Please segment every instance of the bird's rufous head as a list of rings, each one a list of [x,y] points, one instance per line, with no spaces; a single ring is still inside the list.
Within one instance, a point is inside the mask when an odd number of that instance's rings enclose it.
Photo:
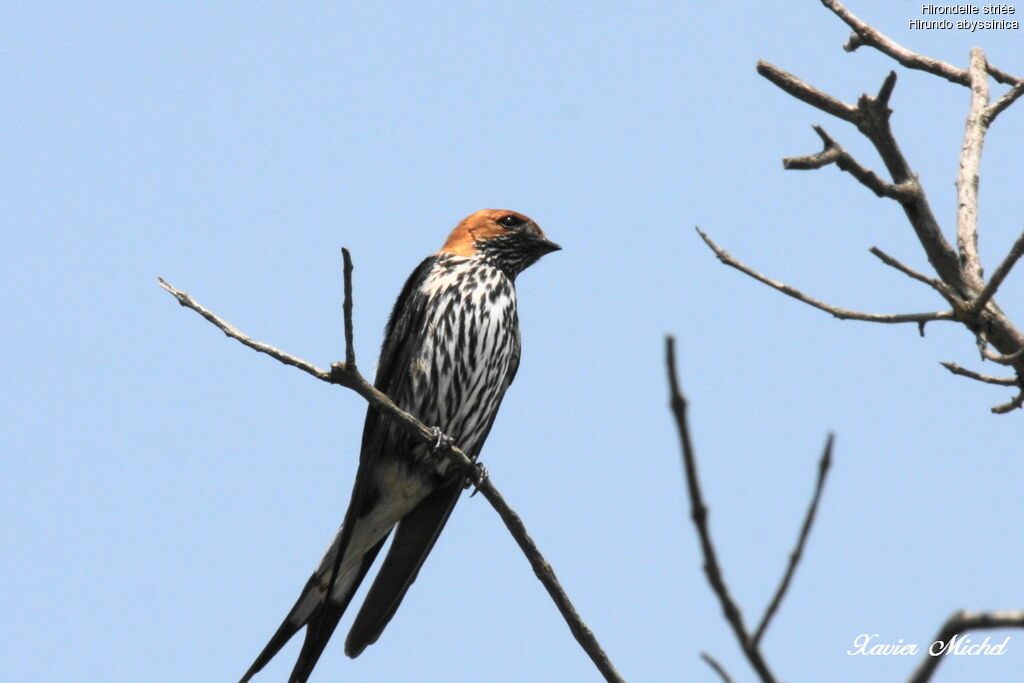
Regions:
[[[467,217],[456,226],[439,252],[466,257],[470,257],[480,254],[491,257],[504,269],[514,276],[546,254],[562,248],[546,238],[540,227],[530,218],[517,212],[508,210],[485,209],[476,212]]]

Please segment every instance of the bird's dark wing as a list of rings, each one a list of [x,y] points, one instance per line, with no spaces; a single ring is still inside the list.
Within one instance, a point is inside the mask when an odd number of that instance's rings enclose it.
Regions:
[[[375,642],[393,616],[408,589],[415,580],[419,570],[445,525],[462,489],[462,482],[456,479],[433,491],[399,522],[389,551],[350,629],[345,646],[346,655],[355,658],[369,645]]]
[[[345,644],[345,651],[348,656],[355,658],[368,646],[377,640],[393,616],[444,527],[463,488],[464,477],[456,477],[430,494],[398,523],[395,533],[395,538],[351,628]],[[476,458],[492,427],[505,391],[513,380],[519,366],[520,352],[520,340],[516,333],[506,378],[490,416],[474,449],[466,454],[471,458]]]
[[[363,555],[353,580],[344,595],[334,597],[332,590],[351,538],[356,521],[372,509],[379,497],[371,471],[381,453],[400,451],[408,446],[392,441],[406,438],[395,429],[387,429],[387,424],[376,410],[370,406],[365,420],[358,468],[348,509],[336,542],[328,553],[329,564],[318,568],[310,578],[295,604],[271,639],[240,681],[244,683],[265,666],[300,628],[307,627],[304,643],[290,679],[294,683],[302,683],[307,679],[348,605],[387,537],[383,538]],[[375,386],[392,396],[402,381],[406,381],[411,360],[418,353],[426,303],[426,298],[417,290],[430,270],[436,257],[429,257],[423,261],[407,280],[393,310],[387,326]],[[330,598],[320,603],[310,612],[309,605],[313,595],[320,592],[325,576],[331,585],[325,592]]]

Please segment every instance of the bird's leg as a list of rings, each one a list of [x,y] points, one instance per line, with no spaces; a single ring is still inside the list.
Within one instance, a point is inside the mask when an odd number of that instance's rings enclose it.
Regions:
[[[445,472],[448,468],[448,464],[445,457],[454,444],[454,439],[443,432],[439,426],[432,426],[431,431],[434,441],[428,447],[427,460],[431,465],[435,472]]]
[[[488,472],[484,465],[477,461],[477,456],[473,456],[472,460],[473,464],[473,473],[467,479],[464,488],[468,488],[472,485],[474,490],[469,497],[475,496],[479,492],[479,488],[488,477]]]
[[[472,464],[472,472],[466,476],[466,480],[463,485],[464,490],[472,486],[474,490],[469,497],[475,496],[479,491],[479,487],[488,478],[488,472],[484,465],[478,461],[479,452],[469,457]]]
[[[431,447],[431,455],[437,460],[443,453],[447,452],[454,443],[454,440],[443,432],[439,426],[433,426],[431,431],[434,438],[434,442]]]
[[[430,448],[431,459],[436,463],[440,463],[444,455],[454,443],[453,439],[445,434],[437,425],[431,428],[434,441]],[[488,478],[488,473],[483,464],[477,461],[478,454],[469,457],[473,465],[472,474],[468,475],[463,486],[466,490],[473,486],[474,490],[470,497],[475,496],[479,491],[479,486]]]

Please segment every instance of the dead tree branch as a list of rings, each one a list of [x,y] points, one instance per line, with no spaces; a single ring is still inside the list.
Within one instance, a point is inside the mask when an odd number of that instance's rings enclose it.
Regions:
[[[980,48],[973,48],[970,52],[970,63],[968,74],[971,91],[971,102],[966,120],[964,138],[956,183],[958,199],[957,206],[957,246],[960,258],[960,267],[965,280],[973,291],[981,290],[983,283],[982,268],[977,246],[978,242],[977,222],[979,171],[985,133],[988,125],[984,115],[987,109],[989,99],[988,76],[985,70],[985,56]]]
[[[704,500],[697,470],[696,456],[689,429],[687,417],[687,402],[681,391],[676,367],[674,337],[668,336],[666,340],[666,366],[670,390],[670,405],[679,434],[687,488],[691,509],[691,519],[696,529],[702,552],[706,577],[746,658],[763,683],[772,683],[776,680],[760,650],[760,641],[783,599],[802,556],[814,520],[831,462],[833,436],[829,435],[819,463],[816,486],[795,546],[791,552],[789,562],[781,580],[755,631],[751,633],[745,625],[740,608],[732,597],[720,567],[708,523],[708,508]],[[701,657],[726,681],[731,680],[721,666],[708,654],[702,652]]]
[[[865,23],[850,12],[837,0],[821,0],[822,4],[850,26],[853,32],[843,49],[851,53],[863,45],[872,47],[892,58],[906,68],[924,71],[961,85],[970,86],[967,71],[941,61],[918,54],[901,46],[874,28]],[[1012,85],[1020,83],[1021,79],[1005,73],[989,64],[986,70],[999,82]]]
[[[871,253],[890,266],[937,291],[950,306],[950,311],[888,315],[861,313],[833,306],[767,277],[742,264],[700,232],[702,238],[722,262],[795,299],[840,318],[885,323],[917,322],[920,326],[932,320],[953,320],[965,326],[976,338],[982,358],[1012,367],[1015,374],[1011,384],[1020,390],[1012,400],[991,409],[996,413],[1008,412],[1024,405],[1024,335],[995,302],[994,295],[1024,252],[1024,233],[1018,239],[986,282],[978,247],[978,193],[982,153],[986,135],[995,118],[1024,94],[1024,80],[994,67],[979,47],[971,49],[966,69],[918,54],[902,46],[851,13],[839,0],[821,0],[822,4],[854,31],[844,48],[851,52],[862,46],[872,47],[909,69],[918,69],[971,89],[956,180],[955,246],[950,243],[934,214],[927,195],[893,134],[889,103],[896,84],[896,72],[890,72],[875,95],[861,94],[854,106],[763,60],[757,64],[758,73],[788,94],[832,116],[854,125],[872,144],[890,177],[886,180],[856,160],[820,126],[813,126],[824,147],[820,152],[783,159],[784,168],[791,170],[813,170],[834,164],[880,197],[898,201],[937,278],[917,272],[873,246]],[[990,103],[989,77],[1011,87],[994,102]],[[958,373],[976,379],[985,375]]]
[[[940,320],[954,320],[956,315],[953,311],[901,314],[878,314],[859,312],[834,306],[809,296],[790,286],[767,277],[738,261],[730,254],[721,248],[706,234],[697,227],[697,232],[720,261],[789,296],[828,313],[837,318],[883,323],[916,323],[920,324]]]
[[[983,310],[1016,263],[1024,253],[1024,232],[1022,232],[1007,255],[993,273],[991,277],[977,297],[971,304],[972,311],[977,312]],[[1015,351],[1014,355],[1019,356],[1024,351],[1024,347]]]
[[[812,126],[824,143],[823,151],[809,156],[783,159],[783,167],[788,170],[814,170],[833,162],[841,170],[849,173],[879,197],[886,197],[900,201],[912,199],[917,185],[912,182],[906,182],[896,185],[885,181],[872,171],[863,167],[819,126]]]
[[[712,656],[705,652],[701,652],[699,657],[704,661],[717,673],[724,683],[733,683],[733,679],[729,675],[722,665]]]
[[[962,303],[955,295],[945,283],[921,273],[904,264],[877,247],[872,247],[869,251],[887,265],[896,269],[910,277],[931,287],[946,299],[951,305],[955,306]]]
[[[781,581],[761,620],[753,636],[754,645],[759,644],[771,620],[775,614],[789,586],[800,560],[812,527],[830,467],[833,442],[833,435],[829,433],[824,450],[819,463],[817,480],[811,502],[807,510],[796,545],[790,555],[789,563]]]
[[[1004,377],[997,377],[989,375],[983,375],[962,367],[952,362],[941,362],[940,364],[954,374],[970,378],[974,380],[997,385],[1006,386],[1016,386],[1017,382],[1016,378]]]
[[[937,667],[942,661],[945,649],[956,645],[951,641],[954,637],[972,630],[986,630],[1006,628],[1024,628],[1024,610],[1011,610],[987,612],[973,612],[962,610],[953,613],[942,626],[925,653],[924,658],[908,680],[908,683],[925,683],[930,680]]]
[[[191,296],[158,277],[159,285],[174,296],[182,306],[193,310],[230,337],[259,352],[264,353],[287,365],[295,367],[324,382],[340,385],[353,390],[412,437],[432,446],[438,441],[434,431],[397,405],[387,396],[367,381],[357,369],[352,341],[352,289],[351,282],[352,264],[346,248],[343,252],[344,259],[345,297],[343,305],[346,347],[346,363],[332,363],[329,372],[262,342],[256,341],[196,302]],[[623,680],[587,625],[583,621],[558,581],[553,569],[540,552],[518,515],[507,503],[491,482],[483,467],[473,463],[457,445],[441,443],[438,455],[469,480],[494,508],[525,555],[578,642],[607,681],[621,683]]]

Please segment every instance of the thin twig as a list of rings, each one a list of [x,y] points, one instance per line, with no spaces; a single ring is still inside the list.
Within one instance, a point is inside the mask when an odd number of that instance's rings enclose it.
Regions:
[[[1016,350],[1007,354],[996,353],[988,349],[990,343],[991,343],[985,330],[982,329],[975,332],[976,347],[982,360],[991,361],[1002,365],[1015,366],[1020,359],[1024,356],[1024,341],[1022,341]],[[970,315],[971,309],[965,309],[965,314]],[[1019,374],[1024,372],[1023,368],[1017,368]]]
[[[904,314],[879,314],[865,313],[836,307],[809,296],[790,286],[771,279],[744,265],[716,244],[698,227],[697,232],[722,263],[734,268],[767,285],[791,297],[828,313],[839,319],[848,319],[882,323],[924,323],[932,321],[955,319],[953,311],[946,311]]]
[[[1005,386],[1018,386],[1018,381],[1016,378],[1002,377],[981,374],[963,367],[951,362],[941,362],[940,364],[952,373],[979,381],[991,384]]]
[[[799,157],[787,157],[783,158],[783,168],[787,170],[815,170],[836,162],[844,151],[838,145],[826,143],[821,152],[811,154]],[[815,131],[819,131],[820,127],[814,126]],[[824,134],[823,130],[818,135]]]
[[[993,414],[1005,414],[1011,412],[1024,406],[1024,388],[1022,388],[1012,399],[1002,404],[994,406],[990,409]]]
[[[1004,365],[1013,365],[1017,361],[1024,357],[1024,345],[1016,351],[1008,354],[1000,354],[994,353],[983,346],[980,353],[984,359]]]
[[[816,125],[812,127],[822,140],[824,146],[822,152],[802,157],[783,159],[783,167],[788,170],[814,170],[834,162],[840,170],[849,173],[879,197],[885,197],[904,202],[913,200],[920,189],[916,182],[910,181],[896,185],[885,181],[872,171],[863,167],[842,147],[831,138],[822,127]]]
[[[822,4],[833,12],[853,29],[856,39],[851,39],[844,48],[851,53],[862,45],[870,46],[889,56],[907,68],[925,71],[941,77],[954,83],[969,86],[969,79],[966,71],[945,62],[920,55],[903,47],[854,15],[837,0],[821,0]],[[987,65],[987,70],[997,81],[1012,85],[1022,82],[1018,78],[1008,74],[991,65]]]
[[[283,363],[297,368],[323,381],[337,383],[331,377],[331,373],[301,359],[286,353],[270,345],[256,341],[246,335],[229,323],[222,320],[209,310],[204,308],[187,293],[176,289],[160,277],[157,283],[176,298],[180,305],[193,310],[220,329],[226,335],[259,352],[264,353]]]
[[[1024,375],[1019,374],[1016,378],[1002,377],[981,374],[962,367],[954,363],[948,362],[943,362],[940,364],[954,374],[970,378],[982,382],[995,385],[1020,387],[1018,393],[1007,402],[994,406],[990,409],[993,414],[1006,414],[1024,406]]]
[[[961,610],[952,614],[941,627],[937,635],[930,643],[921,662],[909,678],[909,683],[925,683],[930,680],[935,670],[944,658],[943,653],[952,645],[950,641],[954,636],[972,630],[986,630],[1008,628],[1024,628],[1024,610],[1010,610],[987,612],[973,612]]]
[[[700,655],[701,659],[707,663],[718,675],[722,679],[723,683],[733,683],[733,679],[729,675],[721,664],[716,659],[706,652],[701,652]]]
[[[873,246],[868,251],[874,255],[887,265],[896,269],[914,279],[928,285],[934,289],[948,301],[952,304],[959,301],[955,295],[945,283],[925,275],[915,270],[904,264],[877,247]]]
[[[846,121],[856,124],[859,117],[859,113],[857,107],[837,99],[814,87],[792,74],[783,70],[764,60],[759,60],[757,67],[757,72],[764,77],[789,94],[823,111]]]
[[[718,599],[725,617],[746,657],[763,682],[768,683],[776,681],[756,644],[751,641],[738,606],[731,596],[722,574],[707,522],[708,508],[704,502],[697,471],[696,458],[692,444],[686,414],[687,406],[685,398],[680,389],[675,361],[674,337],[668,336],[666,340],[666,361],[670,390],[670,405],[679,433],[688,492],[691,504],[691,518],[697,531],[704,560],[704,570],[710,585]]]
[[[350,253],[347,248],[342,247],[343,263],[344,296],[343,305],[343,313],[345,336],[345,366],[355,368],[356,364],[353,337],[354,333],[352,319],[353,310],[352,297],[352,278],[353,266]]]
[[[607,681],[622,682],[622,679],[589,628],[582,620],[558,581],[553,570],[528,534],[520,518],[508,505],[481,468],[476,466],[461,449],[452,444],[440,446],[443,450],[439,453],[455,470],[469,479],[497,512],[529,561],[535,573],[546,589],[578,642]],[[323,381],[352,389],[411,436],[426,444],[433,444],[436,439],[433,431],[409,413],[403,410],[366,380],[352,363],[334,363],[328,373],[312,364],[244,335],[239,330],[196,302],[192,297],[158,278],[159,285],[172,294],[182,306],[192,309],[220,329],[228,336],[257,351],[267,354],[283,363],[296,367]],[[347,338],[351,335],[351,318],[346,314]],[[351,284],[346,284],[346,298],[351,298]],[[346,276],[350,277],[351,269],[346,267]]]
[[[758,626],[752,637],[754,647],[758,646],[767,628],[783,599],[802,556],[803,550],[811,530],[831,463],[831,457],[833,441],[833,435],[829,434],[819,463],[817,479],[814,492],[806,513],[797,542],[790,556],[788,565],[783,577]]]
[[[988,107],[984,115],[985,120],[989,125],[1003,111],[1024,94],[1024,82],[1020,82],[1009,90],[993,104]]]
[[[995,270],[987,283],[974,301],[970,303],[970,309],[976,312],[983,310],[1011,270],[1024,253],[1024,232],[1022,232],[1013,245],[1007,255]]]
[[[345,362],[344,367],[352,371],[356,370],[354,347],[353,341],[352,302],[352,273],[353,269],[350,254],[346,247],[342,247],[343,267],[343,312],[345,347]],[[323,592],[327,596],[333,595],[343,558],[343,553],[339,551],[335,555],[326,587]],[[314,637],[318,640],[327,626],[329,610],[325,609],[320,611],[320,617],[317,621]],[[330,638],[330,633],[326,633],[327,637]],[[306,628],[312,628],[311,624]]]

